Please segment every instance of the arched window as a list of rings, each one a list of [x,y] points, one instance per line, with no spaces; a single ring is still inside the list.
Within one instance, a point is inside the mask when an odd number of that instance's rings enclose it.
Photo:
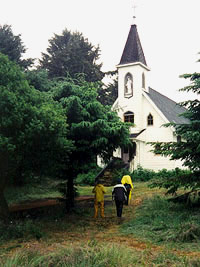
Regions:
[[[124,113],[124,122],[129,122],[134,123],[134,113],[130,111],[126,111],[128,112]]]
[[[147,125],[153,125],[153,117],[150,113],[147,118]]]
[[[129,98],[133,96],[133,78],[131,73],[127,73],[125,76],[124,81],[124,96],[127,98]]]
[[[145,75],[143,71],[142,76],[142,88],[146,89],[144,88],[146,88],[145,83]]]

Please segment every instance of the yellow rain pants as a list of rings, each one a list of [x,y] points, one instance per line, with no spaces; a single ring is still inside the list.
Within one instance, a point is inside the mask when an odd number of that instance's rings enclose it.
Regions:
[[[94,218],[97,218],[98,214],[98,208],[100,204],[100,211],[101,217],[104,217],[104,195],[106,191],[103,185],[102,184],[98,184],[93,188],[92,192],[95,193],[94,206]]]

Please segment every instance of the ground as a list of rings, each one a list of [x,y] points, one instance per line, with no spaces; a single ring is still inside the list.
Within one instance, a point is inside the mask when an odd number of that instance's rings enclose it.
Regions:
[[[150,243],[142,241],[132,235],[121,234],[120,227],[135,216],[135,210],[142,202],[145,197],[151,196],[157,192],[151,189],[140,190],[136,188],[129,206],[124,206],[123,213],[123,222],[119,221],[116,215],[115,205],[108,194],[105,198],[105,218],[93,219],[93,196],[83,196],[76,198],[76,210],[71,214],[53,218],[49,219],[43,219],[42,224],[44,224],[43,230],[45,234],[42,238],[36,239],[20,239],[12,240],[0,245],[0,257],[6,257],[25,250],[38,251],[43,254],[47,254],[66,247],[75,247],[81,244],[88,244],[93,242],[104,243],[119,244],[139,252],[148,250],[153,254],[158,253],[163,251],[163,246],[157,246]],[[15,213],[20,209],[22,217],[32,218],[37,221],[38,212],[43,215],[43,209],[55,209],[59,207],[62,208],[63,203],[57,200],[53,200],[51,199],[32,202],[21,205],[14,205],[10,206],[10,210]],[[172,252],[178,255],[194,257],[200,258],[200,252],[190,252],[172,249]]]

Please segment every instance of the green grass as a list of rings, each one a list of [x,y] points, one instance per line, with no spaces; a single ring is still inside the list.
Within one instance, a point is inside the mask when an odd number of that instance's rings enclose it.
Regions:
[[[89,195],[94,195],[94,193],[92,193],[92,191],[94,187],[90,186],[77,186],[78,192],[80,196]],[[106,196],[111,196],[112,192],[112,188],[114,187],[105,187],[106,191],[106,195],[105,193]]]
[[[144,240],[152,242],[158,244],[169,244],[184,248],[188,246],[200,249],[200,214],[198,209],[190,208],[182,204],[176,203],[176,204],[164,198],[159,196],[155,196],[154,198],[144,200],[143,204],[137,209],[135,218],[123,225],[121,230],[123,234],[131,234]]]
[[[40,199],[51,198],[55,198],[62,197],[62,194],[58,191],[57,187],[58,181],[46,178],[41,181],[35,181],[31,183],[25,185],[21,187],[17,187],[11,186],[5,189],[5,196],[8,203],[9,204],[16,204],[22,202],[30,201]]]
[[[84,267],[106,267],[104,266],[112,267],[121,266],[125,267],[136,266],[138,267],[143,266],[175,266],[179,267],[194,266],[199,266],[200,261],[196,260],[190,260],[176,255],[167,251],[163,251],[158,253],[150,249],[143,251],[136,251],[119,245],[107,244],[100,244],[95,240],[91,240],[87,244],[83,244],[69,248],[62,249],[50,254],[43,255],[36,251],[26,250],[22,253],[18,253],[8,258],[0,260],[0,266],[4,267],[15,266],[27,266],[36,267],[43,266]]]

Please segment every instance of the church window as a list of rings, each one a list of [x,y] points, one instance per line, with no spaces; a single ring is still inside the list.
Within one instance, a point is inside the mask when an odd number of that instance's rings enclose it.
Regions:
[[[134,123],[134,113],[130,111],[129,111],[125,113],[124,114],[124,122],[127,122]]]
[[[145,75],[143,71],[142,76],[142,88],[146,89],[144,88],[146,88],[145,83]]]
[[[150,113],[147,118],[147,125],[153,125],[153,117]]]
[[[128,73],[127,73],[124,80],[124,96],[127,98],[129,98],[133,96],[133,79],[132,74]]]
[[[181,136],[179,134],[177,137],[177,142],[180,143],[181,141]]]

